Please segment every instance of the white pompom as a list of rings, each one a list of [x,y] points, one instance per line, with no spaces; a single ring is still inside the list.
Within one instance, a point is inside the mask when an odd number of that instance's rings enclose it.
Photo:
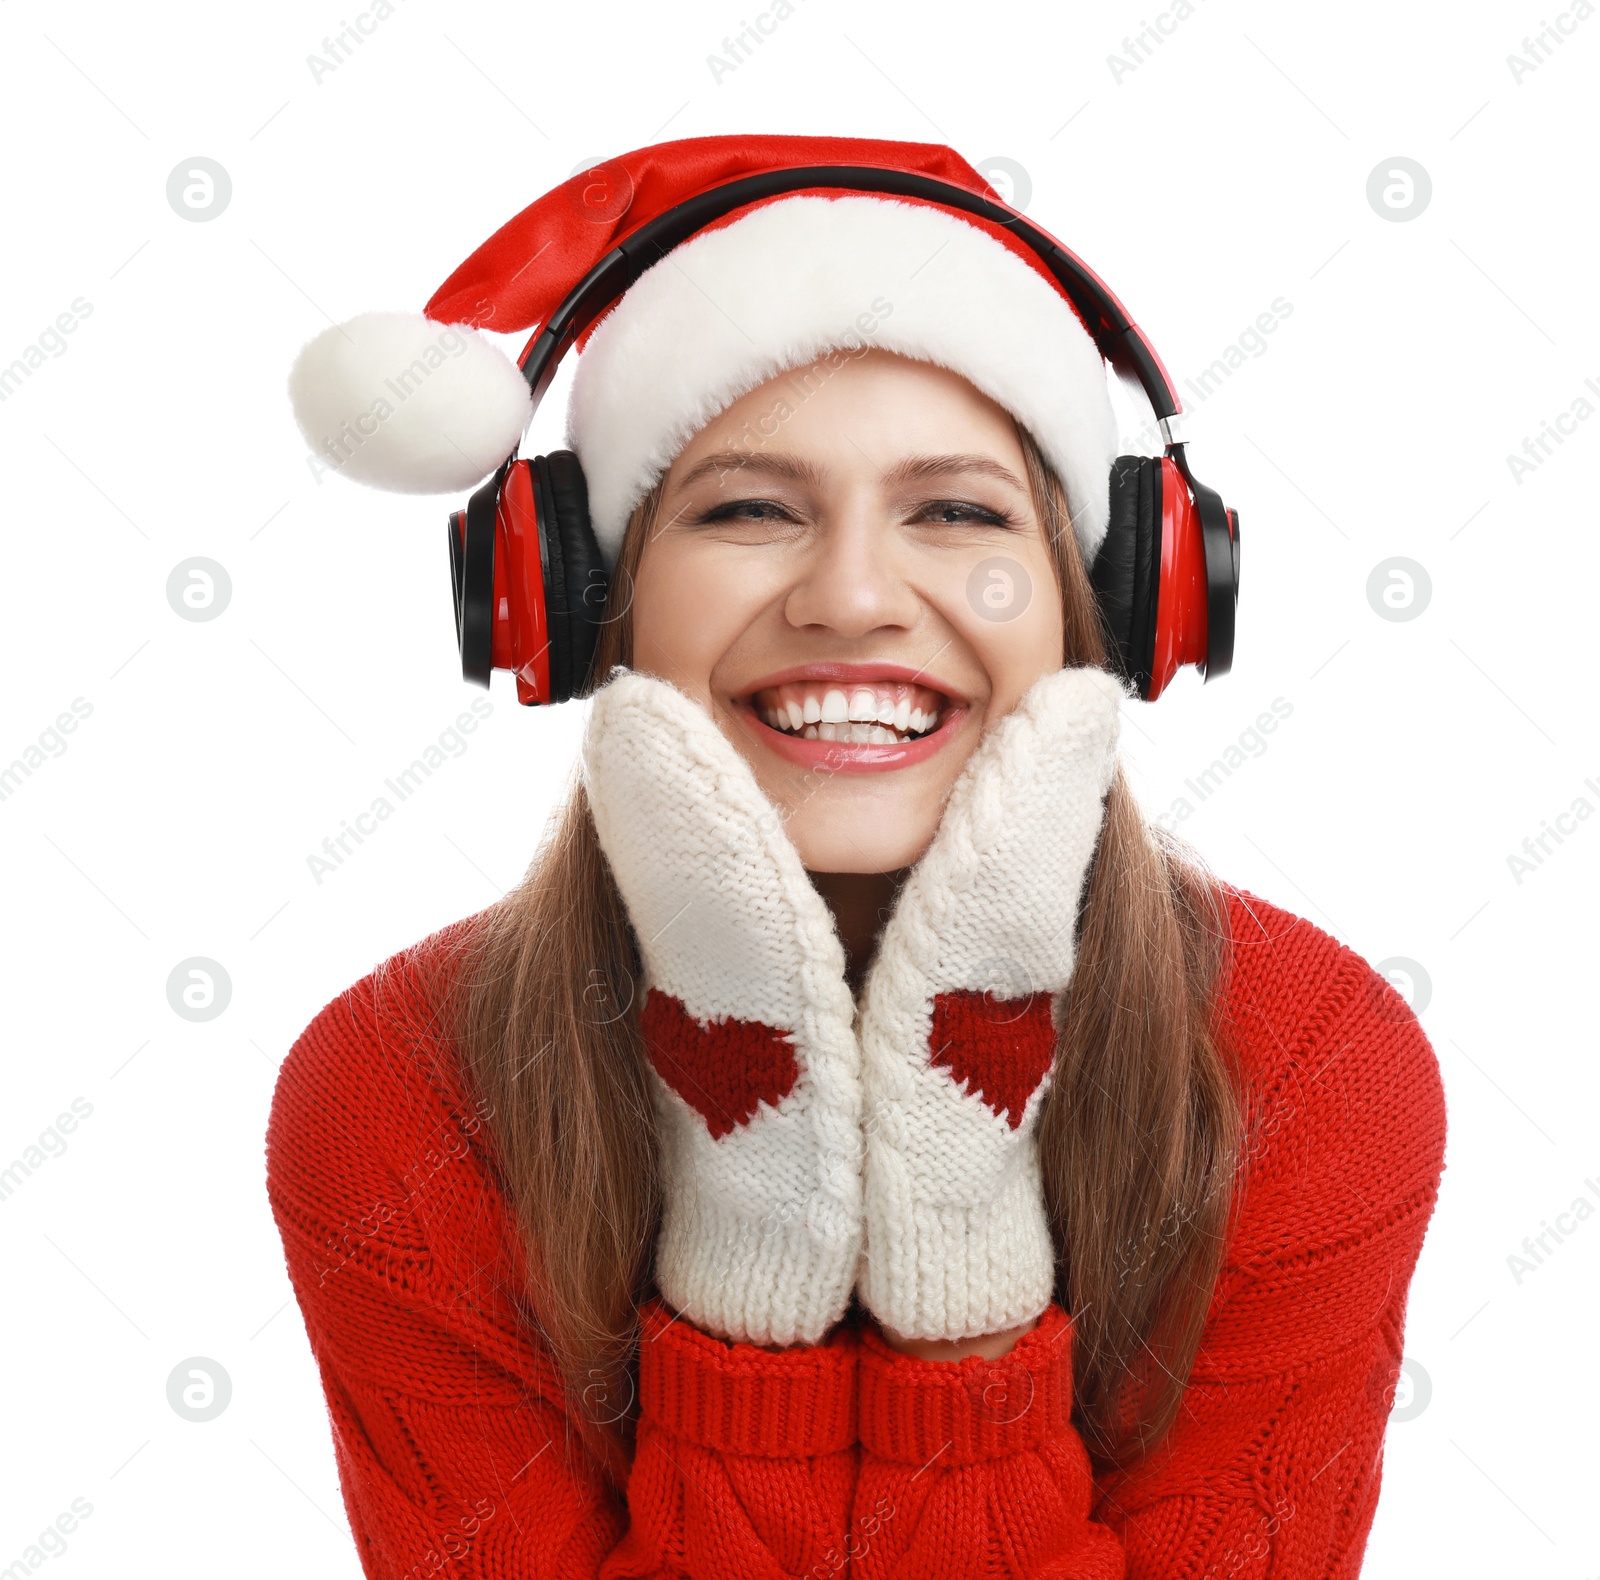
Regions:
[[[394,492],[426,494],[463,491],[484,478],[515,449],[531,417],[531,395],[520,370],[495,346],[474,330],[439,323],[416,314],[371,312],[325,331],[302,348],[288,379],[295,417],[317,463],[356,481]]]

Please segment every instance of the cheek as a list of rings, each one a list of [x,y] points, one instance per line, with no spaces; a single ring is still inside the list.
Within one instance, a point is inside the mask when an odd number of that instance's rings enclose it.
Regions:
[[[1035,679],[1062,666],[1064,650],[1064,620],[1054,567],[1043,544],[1020,550],[977,553],[943,570],[928,591],[942,615],[970,651],[989,683],[987,714],[991,720],[1010,710]]]
[[[634,668],[667,679],[709,706],[712,671],[753,617],[747,591],[717,556],[664,538],[646,549],[637,577],[632,605]]]

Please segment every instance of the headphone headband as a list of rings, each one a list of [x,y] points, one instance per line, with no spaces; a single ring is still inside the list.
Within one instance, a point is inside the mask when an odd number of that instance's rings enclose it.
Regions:
[[[828,165],[776,169],[722,183],[680,203],[628,235],[578,283],[529,342],[518,362],[538,407],[562,358],[583,331],[655,263],[695,233],[744,205],[788,193],[823,188],[917,198],[992,221],[1016,235],[1046,266],[1084,322],[1104,359],[1137,379],[1162,423],[1181,412],[1181,404],[1158,354],[1106,284],[1066,246],[1006,206],[967,189],[917,172],[868,166]]]

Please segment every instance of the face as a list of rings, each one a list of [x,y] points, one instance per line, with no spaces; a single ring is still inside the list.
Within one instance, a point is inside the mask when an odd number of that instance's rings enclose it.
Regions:
[[[655,530],[642,550],[633,603],[633,667],[671,681],[707,708],[782,814],[806,868],[823,873],[888,873],[915,863],[933,838],[949,790],[985,731],[1012,708],[1035,679],[1063,665],[1063,617],[1052,555],[1029,490],[1022,448],[1009,414],[954,373],[874,349],[775,379],[744,396],[691,440],[669,469]]]

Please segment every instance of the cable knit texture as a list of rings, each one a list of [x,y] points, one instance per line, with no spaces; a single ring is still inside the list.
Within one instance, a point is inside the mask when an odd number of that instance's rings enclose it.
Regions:
[[[864,1253],[856,1291],[867,1308],[894,1332],[915,1338],[963,1338],[1006,1330],[1037,1316],[1050,1302],[1055,1270],[1034,1133],[1054,1051],[1054,1031],[1042,1004],[1068,986],[1074,966],[1077,905],[1104,814],[1104,799],[1114,768],[1123,689],[1106,671],[1084,666],[1047,673],[984,737],[952,789],[933,841],[910,875],[883,933],[863,991],[860,1026],[866,1132]]]
[[[1228,892],[1234,957],[1217,1013],[1237,1053],[1247,1124],[1240,1190],[1199,1353],[1176,1424],[1159,1447],[1131,1470],[1093,1480],[1069,1418],[1073,1327],[1058,1304],[1000,1361],[921,1362],[887,1349],[868,1322],[846,1321],[819,1344],[774,1351],[709,1335],[653,1298],[643,1309],[635,1395],[586,1394],[580,1408],[602,1415],[638,1408],[637,1446],[622,1498],[612,1495],[577,1443],[553,1366],[526,1302],[526,1268],[510,1207],[497,1184],[485,1118],[468,1097],[426,984],[473,928],[470,918],[402,952],[324,1007],[294,1044],[279,1074],[267,1138],[267,1188],[327,1402],[345,1508],[367,1580],[570,1580],[575,1577],[723,1580],[1006,1577],[1023,1580],[1353,1580],[1378,1501],[1385,1425],[1400,1361],[1407,1293],[1444,1167],[1445,1112],[1436,1057],[1406,1004],[1361,958],[1313,926],[1243,891]]]
[[[815,1343],[843,1316],[855,1276],[862,1236],[859,1058],[843,951],[830,914],[751,769],[703,707],[663,680],[619,670],[594,698],[583,747],[584,778],[597,832],[628,909],[642,958],[648,997],[641,1017],[659,1114],[665,1199],[656,1270],[659,1288],[672,1307],[720,1336],[768,1344]]]

